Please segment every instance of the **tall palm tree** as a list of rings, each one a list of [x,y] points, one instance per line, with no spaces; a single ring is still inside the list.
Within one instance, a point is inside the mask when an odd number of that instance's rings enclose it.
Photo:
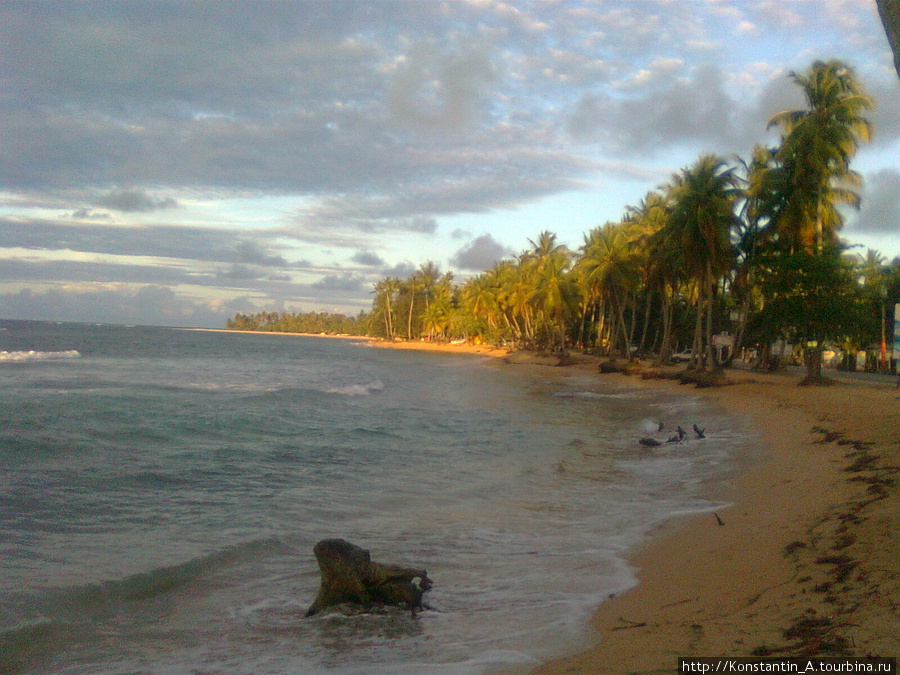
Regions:
[[[389,340],[393,340],[394,336],[393,327],[393,307],[394,297],[401,287],[401,282],[399,278],[389,276],[381,280],[375,284],[373,292],[376,296],[374,306],[381,309],[383,316],[385,327],[385,335]]]
[[[420,274],[416,270],[403,284],[405,290],[409,295],[409,305],[407,319],[407,339],[411,341],[413,337],[412,326],[416,299],[419,293],[424,290],[425,286]]]
[[[632,244],[635,257],[635,263],[641,272],[641,284],[644,296],[644,313],[642,333],[638,347],[639,353],[645,349],[654,297],[658,295],[662,298],[662,308],[664,313],[667,308],[662,261],[657,259],[656,253],[651,245],[651,237],[663,228],[669,218],[669,208],[664,194],[656,190],[648,192],[638,205],[627,210],[626,217],[630,225]],[[631,319],[635,320],[636,310]]]
[[[571,313],[578,296],[578,287],[568,273],[571,261],[569,255],[549,255],[541,268],[541,273],[535,280],[535,287],[531,299],[540,312],[545,330],[551,347],[564,349],[566,345],[566,319]]]
[[[887,287],[888,275],[888,268],[885,257],[877,250],[869,248],[864,256],[857,254],[858,262],[858,269],[864,294],[871,307],[877,308],[880,325],[880,367],[882,371],[886,368],[887,354],[887,301],[888,291]]]
[[[630,356],[630,335],[625,327],[624,316],[628,293],[638,284],[639,274],[627,224],[607,222],[604,226],[596,228],[586,235],[581,257],[577,264],[577,271],[587,292],[594,293],[598,302],[604,307],[604,313],[609,316],[608,328],[609,334],[608,348],[612,353],[616,350],[619,335],[624,340],[626,356]]]
[[[730,233],[737,222],[734,210],[739,180],[733,169],[720,157],[708,154],[701,156],[692,166],[675,175],[670,188],[671,212],[665,225],[655,236],[665,248],[680,249],[686,272],[696,281],[699,290],[698,297],[692,362],[705,368],[707,356],[711,357],[713,365],[718,365],[712,348],[712,326],[715,293],[719,278],[730,269],[734,256]],[[706,318],[706,341],[703,340],[703,322]]]
[[[863,90],[850,67],[841,61],[834,60],[826,62],[816,60],[805,74],[791,73],[791,77],[803,90],[807,104],[806,109],[781,111],[770,119],[769,126],[780,126],[783,135],[781,145],[775,155],[784,176],[781,181],[781,205],[776,223],[779,235],[790,252],[801,250],[818,251],[835,242],[837,232],[844,222],[835,205],[843,203],[858,207],[860,198],[855,190],[860,182],[859,175],[848,168],[861,143],[868,142],[873,126],[862,114],[873,108],[873,100]]]
[[[488,333],[491,337],[496,333],[498,321],[501,312],[497,291],[498,286],[493,283],[491,274],[486,272],[471,278],[463,286],[460,292],[461,305],[477,320],[484,320],[487,325]]]

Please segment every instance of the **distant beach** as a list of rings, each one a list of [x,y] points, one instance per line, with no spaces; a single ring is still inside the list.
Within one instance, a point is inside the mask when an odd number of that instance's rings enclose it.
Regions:
[[[259,335],[276,335],[300,337],[321,337],[345,339],[351,339],[369,341],[370,337],[358,335],[340,334],[306,333],[275,331],[255,331],[232,329],[200,328],[186,328],[182,330],[201,332],[210,332],[233,333]]]
[[[900,409],[894,385],[886,382],[839,382],[829,387],[797,387],[801,374],[736,371],[728,371],[730,386],[689,390],[752,420],[766,446],[758,456],[745,456],[726,496],[736,504],[719,512],[668,523],[630,559],[637,570],[640,585],[602,604],[592,619],[596,643],[590,650],[540,666],[535,674],[673,672],[679,656],[816,655],[897,656],[900,652],[900,559],[897,430],[900,426]],[[558,359],[475,346],[413,342],[373,343],[375,346],[479,354],[504,358],[509,364],[556,365]],[[676,382],[598,374],[598,359],[577,356],[571,367],[627,382],[631,385],[678,388]]]

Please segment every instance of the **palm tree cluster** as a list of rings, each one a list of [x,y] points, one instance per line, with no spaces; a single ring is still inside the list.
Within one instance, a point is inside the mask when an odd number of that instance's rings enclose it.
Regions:
[[[269,312],[260,312],[253,314],[243,314],[239,313],[227,321],[226,328],[230,330],[301,333],[336,335],[349,334],[357,335],[360,331],[360,321],[362,317],[352,318],[340,313],[312,312],[305,313]]]
[[[864,319],[872,306],[873,252],[867,262],[850,255],[838,235],[844,221],[839,205],[859,206],[860,177],[849,166],[859,146],[869,140],[872,126],[863,115],[874,107],[849,66],[840,61],[814,62],[806,73],[790,75],[806,96],[807,108],[776,113],[768,123],[782,132],[778,147],[754,147],[749,162],[705,153],[636,205],[627,207],[621,220],[591,229],[578,251],[568,250],[551,231],[541,232],[525,251],[456,286],[429,261],[407,279],[387,278],[375,284],[373,309],[367,318],[369,333],[390,338],[464,339],[554,351],[577,347],[628,357],[653,351],[663,361],[675,347],[689,348],[695,367],[718,367],[720,350],[714,349],[715,335],[727,331],[737,343],[731,354],[743,345],[758,345],[763,355],[777,338],[805,346],[811,376],[819,373],[825,340],[862,345],[871,340],[871,322]],[[882,263],[879,284],[886,289],[900,265],[896,260],[891,273]],[[875,325],[883,325],[888,293],[879,291],[878,308]]]

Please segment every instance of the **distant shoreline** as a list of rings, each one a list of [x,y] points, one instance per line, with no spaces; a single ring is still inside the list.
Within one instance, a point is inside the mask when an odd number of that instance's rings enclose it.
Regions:
[[[317,337],[347,339],[363,340],[367,341],[373,339],[367,336],[358,335],[340,334],[306,333],[274,331],[254,331],[234,329],[200,328],[183,328],[182,330],[201,332],[212,332],[259,335],[278,335],[300,337]]]

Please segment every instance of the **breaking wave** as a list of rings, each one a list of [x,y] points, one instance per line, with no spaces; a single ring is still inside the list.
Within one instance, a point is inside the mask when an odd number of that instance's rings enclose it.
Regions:
[[[33,350],[21,351],[0,351],[0,362],[10,362],[41,361],[81,358],[81,355],[76,349],[63,351],[37,351]]]
[[[348,385],[341,387],[330,388],[325,390],[328,393],[349,396],[368,396],[374,393],[381,392],[384,388],[384,384],[379,380],[363,384],[358,384]]]

